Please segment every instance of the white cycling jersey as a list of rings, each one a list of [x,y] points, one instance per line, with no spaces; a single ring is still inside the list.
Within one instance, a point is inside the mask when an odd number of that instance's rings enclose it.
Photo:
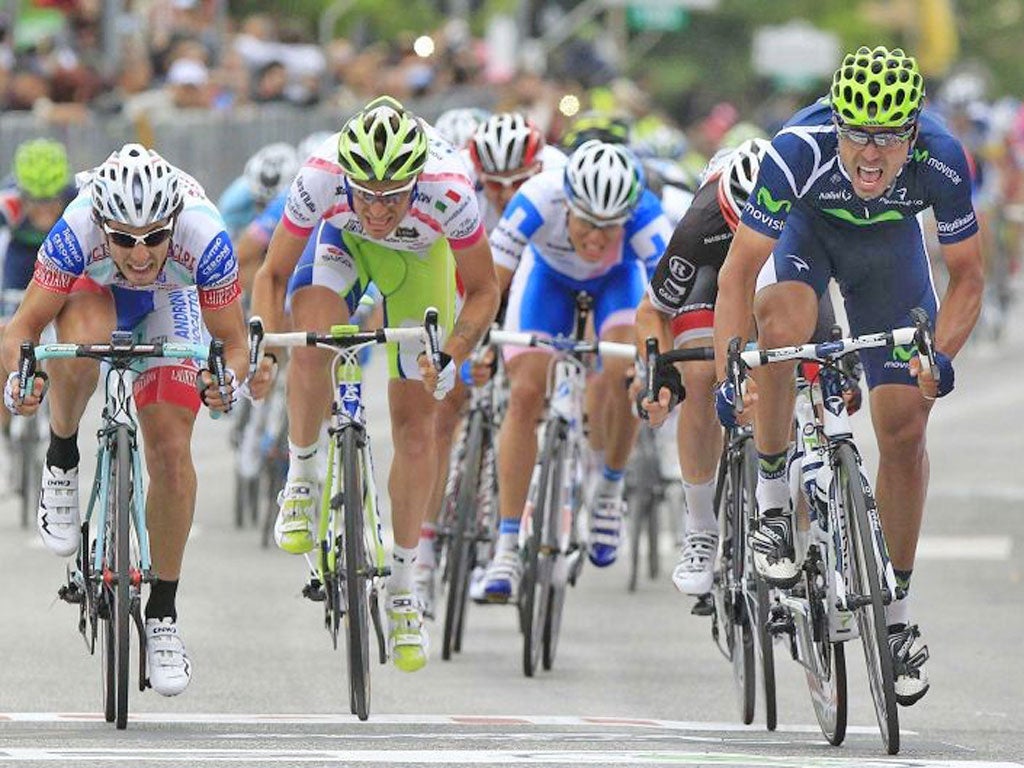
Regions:
[[[237,260],[222,218],[197,181],[179,171],[183,196],[183,208],[175,220],[166,263],[153,285],[137,287],[122,276],[111,257],[105,234],[93,217],[91,183],[86,183],[51,230],[39,250],[33,281],[45,289],[60,293],[69,293],[76,279],[84,276],[99,284],[133,291],[155,293],[193,287],[197,288],[200,307],[216,309],[225,306],[238,297],[240,290],[237,279]]]
[[[337,229],[397,250],[424,253],[439,237],[447,238],[453,250],[466,249],[485,235],[474,187],[467,170],[454,147],[439,136],[432,127],[427,126],[428,156],[426,164],[417,181],[412,201],[403,219],[393,231],[382,239],[368,236],[353,209],[346,193],[345,175],[337,159],[338,133],[334,134],[323,142],[305,162],[290,188],[282,222],[288,231],[299,236],[307,236],[322,219]]]
[[[672,235],[672,225],[664,214],[658,199],[647,189],[623,228],[622,241],[609,249],[605,257],[597,261],[587,261],[578,255],[570,240],[568,230],[568,207],[563,180],[563,169],[551,169],[529,179],[510,202],[490,238],[495,263],[514,272],[527,244],[538,257],[554,270],[574,280],[585,281],[604,275],[623,261],[634,259],[642,261],[652,271]]]

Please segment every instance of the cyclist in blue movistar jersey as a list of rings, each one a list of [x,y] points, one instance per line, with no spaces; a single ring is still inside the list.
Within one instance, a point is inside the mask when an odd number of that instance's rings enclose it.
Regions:
[[[637,160],[622,146],[591,140],[575,150],[564,170],[546,171],[527,181],[508,205],[490,240],[502,288],[511,284],[505,328],[554,335],[572,333],[575,292],[584,289],[594,297],[594,327],[601,340],[632,342],[634,315],[646,282],[648,264],[653,269],[671,234],[671,227],[656,198],[644,189]],[[549,359],[547,353],[517,349],[506,353],[511,392],[508,414],[502,423],[499,448],[499,477],[500,533],[495,556],[485,576],[485,595],[493,602],[515,601],[523,569],[517,553],[519,523],[537,450],[535,426],[542,412]],[[626,365],[606,361],[601,376],[613,385],[604,390],[613,394],[601,403],[606,434],[606,457],[590,505],[589,557],[597,566],[609,566],[616,558],[623,516],[623,473],[636,433],[636,424],[621,388]]]
[[[875,488],[886,539],[899,584],[909,591],[928,480],[925,432],[933,401],[954,389],[953,358],[965,343],[978,317],[984,280],[978,232],[966,159],[960,143],[936,120],[921,110],[925,88],[915,60],[899,49],[862,48],[846,57],[834,76],[829,96],[796,114],[777,135],[762,162],[756,187],[747,204],[719,279],[715,324],[718,375],[723,379],[728,339],[748,336],[752,314],[756,317],[759,345],[773,347],[805,343],[814,330],[818,301],[830,276],[836,279],[845,298],[851,333],[858,334],[912,324],[910,310],[922,306],[935,321],[937,375],[926,375],[912,350],[862,352],[880,458]],[[785,462],[794,405],[793,366],[776,365],[758,369],[755,437],[760,459],[757,499],[761,524],[751,539],[757,570],[770,582],[787,586],[798,578]],[[924,666],[929,654],[910,616],[909,594],[887,606],[897,699],[903,705],[913,704],[929,690]],[[930,207],[934,210],[942,254],[951,280],[939,310],[916,214]],[[716,405],[723,423],[734,423],[736,392],[725,382],[716,388]]]

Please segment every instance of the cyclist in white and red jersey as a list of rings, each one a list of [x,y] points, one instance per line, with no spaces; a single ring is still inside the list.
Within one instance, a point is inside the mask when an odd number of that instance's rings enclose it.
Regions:
[[[437,306],[445,336],[442,371],[437,374],[416,345],[389,347],[389,399],[395,452],[389,485],[395,542],[388,588],[389,643],[395,665],[408,672],[420,669],[427,661],[427,637],[422,624],[422,610],[413,588],[419,530],[429,502],[422,486],[439,475],[440,458],[435,448],[438,404],[454,387],[456,373],[494,317],[498,302],[497,281],[474,190],[455,148],[393,98],[381,97],[371,101],[306,161],[292,185],[282,221],[273,234],[267,258],[254,280],[253,306],[271,331],[279,329],[286,296],[290,296],[292,321],[295,328],[324,330],[347,320],[371,280],[381,290],[388,325],[420,325],[427,306]],[[295,350],[289,372],[289,470],[274,534],[280,548],[299,555],[314,548],[318,496],[316,452],[321,422],[331,398],[329,354],[315,349]],[[456,320],[454,271],[457,266],[466,293]]]
[[[21,341],[37,342],[44,327],[55,321],[59,341],[93,343],[109,339],[114,329],[132,331],[136,339],[202,343],[204,323],[214,337],[224,340],[226,364],[234,372],[248,372],[247,332],[240,303],[234,254],[221,217],[196,181],[139,144],[127,144],[96,169],[49,233],[38,255],[33,279],[5,334],[2,351],[5,368],[17,370]],[[230,403],[222,400],[209,372],[198,372],[193,362],[157,358],[146,361],[133,387],[150,479],[146,505],[155,579],[145,608],[147,668],[153,689],[166,696],[182,692],[191,678],[191,666],[177,627],[176,595],[183,555],[195,508],[196,478],[190,447],[193,424],[202,399],[211,409],[226,410]],[[98,363],[87,360],[53,360],[49,363],[51,436],[44,467],[38,518],[39,532],[50,551],[67,558],[78,550],[80,539],[78,426],[98,378]],[[17,373],[10,374],[5,389],[5,404],[12,412],[28,416],[38,408],[43,382],[21,400]],[[253,396],[265,394],[270,382],[269,362],[251,384]],[[229,372],[232,392],[242,380]]]

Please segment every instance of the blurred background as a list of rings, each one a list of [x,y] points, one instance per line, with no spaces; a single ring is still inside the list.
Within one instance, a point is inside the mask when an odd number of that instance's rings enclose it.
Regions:
[[[733,127],[750,123],[771,134],[798,107],[821,95],[843,52],[863,44],[902,46],[919,59],[931,98],[978,153],[1011,154],[1024,128],[1017,97],[1024,92],[1024,2],[1018,0],[582,0],[127,0],[0,0],[0,168],[6,169],[19,141],[42,134],[65,141],[77,169],[94,165],[125,140],[141,140],[194,174],[215,198],[238,174],[248,155],[272,140],[298,141],[313,130],[336,129],[353,110],[374,95],[390,92],[428,119],[459,106],[524,110],[555,140],[578,113],[594,110],[628,115],[639,138],[671,126],[678,161],[697,170]]]

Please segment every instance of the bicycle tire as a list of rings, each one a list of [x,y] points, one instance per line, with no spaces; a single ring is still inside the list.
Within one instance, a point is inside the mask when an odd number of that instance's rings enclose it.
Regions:
[[[288,465],[288,446],[287,423],[281,425],[275,441],[275,447],[268,456],[264,457],[261,469],[261,485],[263,489],[264,509],[261,523],[259,523],[261,544],[262,548],[268,548],[273,540],[273,533],[278,511],[278,496],[286,484]]]
[[[626,494],[627,512],[630,530],[630,560],[627,583],[627,591],[635,592],[638,585],[640,566],[640,542],[643,537],[644,519],[647,513],[645,509],[650,499],[648,494],[636,482]]]
[[[551,475],[558,470],[561,447],[564,443],[564,425],[555,420],[547,424],[541,458],[541,468],[537,486],[531,520],[531,533],[526,546],[526,557],[521,594],[521,617],[524,640],[523,647],[523,667],[525,676],[532,677],[541,659],[544,626],[547,615],[553,562],[551,548],[544,538],[547,526],[545,522],[551,510],[552,489],[557,487],[551,481]]]
[[[855,611],[868,670],[869,684],[883,743],[889,755],[898,753],[900,745],[899,723],[894,684],[893,662],[888,642],[888,633],[879,567],[876,558],[875,526],[869,518],[869,510],[856,453],[850,444],[841,444],[837,450],[835,475],[847,520],[850,524],[851,576],[851,588],[854,594],[870,599]]]
[[[113,568],[115,577],[113,616],[115,623],[116,669],[115,675],[116,695],[116,729],[125,729],[127,725],[130,656],[131,600],[131,466],[131,456],[129,445],[128,426],[119,425],[116,432],[115,451],[111,461],[116,499],[114,510],[114,522],[116,533]]]
[[[462,466],[457,469],[461,473],[455,505],[454,528],[446,539],[448,584],[442,647],[442,660],[450,660],[452,652],[460,651],[472,564],[476,541],[476,511],[483,453],[483,442],[486,436],[482,411],[473,411],[469,416]]]
[[[23,529],[29,528],[30,522],[35,516],[38,506],[42,480],[42,463],[43,459],[39,454],[39,446],[40,442],[35,421],[23,425],[23,431],[20,439],[19,464],[20,522]]]
[[[740,544],[742,548],[745,573],[743,582],[749,591],[750,584],[754,584],[754,594],[746,599],[745,606],[753,608],[745,618],[752,628],[757,644],[757,655],[760,661],[763,702],[766,730],[775,731],[777,727],[777,695],[776,688],[773,638],[767,628],[769,609],[769,587],[757,574],[753,565],[752,555],[747,551],[747,529],[756,512],[757,455],[752,436],[744,441],[742,457],[742,485],[741,504],[742,535]]]
[[[659,578],[661,570],[661,563],[659,547],[661,529],[660,516],[663,497],[662,493],[657,497],[653,497],[646,519],[646,525],[648,556],[648,575],[651,581],[655,581]]]
[[[829,642],[827,636],[824,640],[815,643],[815,653],[819,653],[819,663],[823,663],[829,670],[828,679],[819,679],[808,669],[806,674],[813,707],[820,728],[828,743],[833,746],[840,746],[845,739],[848,713],[847,682],[844,644]]]
[[[730,468],[731,476],[731,493],[729,497],[729,513],[732,523],[731,580],[738,588],[738,602],[734,607],[733,634],[730,639],[734,678],[741,717],[744,724],[752,724],[755,715],[756,695],[755,627],[759,622],[755,604],[750,600],[748,578],[751,574],[746,542],[751,503],[756,489],[756,460],[752,439],[746,438],[738,451],[734,453]]]
[[[343,556],[347,607],[346,617],[347,631],[347,653],[351,711],[364,721],[369,717],[370,701],[369,610],[367,585],[369,581],[365,536],[361,463],[359,436],[355,428],[349,427],[341,431],[341,460],[343,475],[344,552]]]

